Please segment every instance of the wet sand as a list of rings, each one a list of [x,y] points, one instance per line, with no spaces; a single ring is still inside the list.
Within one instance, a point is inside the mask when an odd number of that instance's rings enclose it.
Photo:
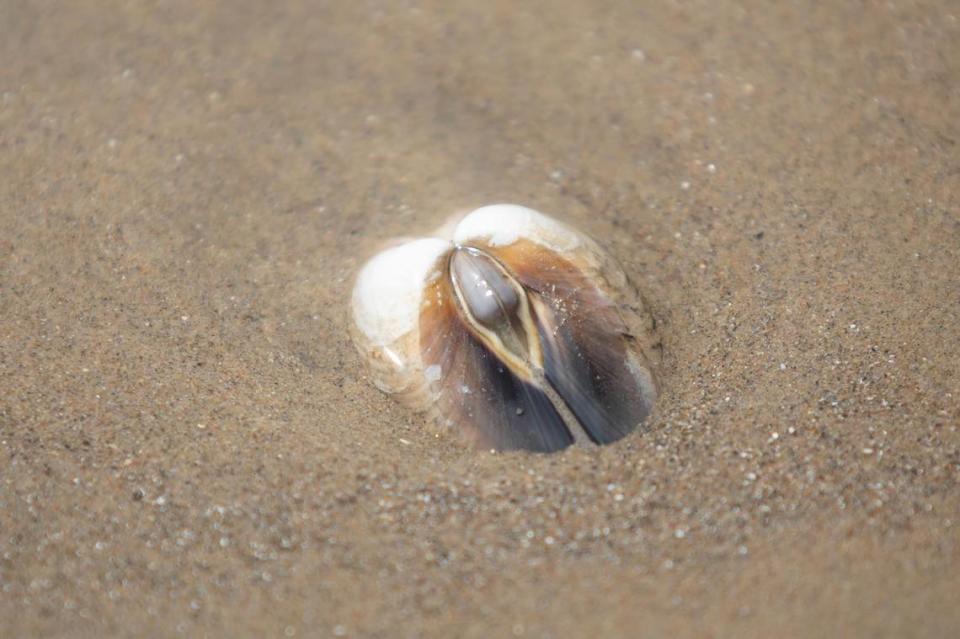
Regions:
[[[245,3],[9,2],[0,3],[0,623],[3,637],[191,636],[548,637],[595,636],[951,636],[960,629],[960,65],[960,10],[952,3],[673,3]],[[346,301],[358,266],[386,238],[428,230],[455,210],[498,201],[521,202],[563,218],[606,244],[650,301],[663,339],[662,396],[648,428],[611,447],[546,456],[473,452],[451,437],[436,439],[424,422],[372,388],[348,339]]]

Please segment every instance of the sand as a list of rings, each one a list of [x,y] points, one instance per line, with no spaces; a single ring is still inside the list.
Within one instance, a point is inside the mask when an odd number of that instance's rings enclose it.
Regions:
[[[509,2],[129,3],[87,0],[0,4],[0,637],[203,636],[357,637],[794,636],[944,637],[960,630],[960,13],[955,3]],[[663,340],[662,396],[647,428],[610,447],[545,456],[471,451],[453,437],[435,438],[424,421],[372,387],[348,337],[346,302],[359,265],[386,239],[428,230],[454,211],[496,201],[522,202],[562,218],[603,242],[649,299]]]

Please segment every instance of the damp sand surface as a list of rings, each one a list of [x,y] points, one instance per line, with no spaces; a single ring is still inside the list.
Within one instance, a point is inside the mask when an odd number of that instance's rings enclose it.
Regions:
[[[776,3],[333,2],[229,3],[13,2],[0,3],[0,629],[1,637],[206,636],[490,637],[785,636],[944,637],[960,628],[960,292],[960,12],[952,2]],[[357,267],[386,239],[432,229],[453,211],[496,201],[525,203],[568,221],[603,242],[650,301],[663,340],[662,396],[648,429],[612,446],[546,456],[476,452],[442,436],[372,387],[348,338],[346,303]]]

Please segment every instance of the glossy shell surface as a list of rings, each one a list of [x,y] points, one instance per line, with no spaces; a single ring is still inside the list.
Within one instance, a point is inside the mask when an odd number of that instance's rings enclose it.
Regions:
[[[412,408],[430,413],[440,432],[455,432],[483,448],[553,452],[573,444],[594,445],[615,442],[640,425],[651,412],[657,391],[650,355],[655,339],[652,322],[637,293],[614,260],[590,238],[541,213],[522,206],[504,204],[482,207],[440,228],[433,236],[401,242],[373,256],[360,271],[351,300],[352,336],[376,386]]]

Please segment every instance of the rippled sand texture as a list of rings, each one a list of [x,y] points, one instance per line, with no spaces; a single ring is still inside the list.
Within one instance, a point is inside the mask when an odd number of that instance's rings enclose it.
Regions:
[[[949,636],[960,626],[960,317],[960,10],[954,2],[838,3],[632,2],[214,3],[24,2],[0,2],[0,635],[12,637],[189,636],[746,636]],[[651,300],[664,342],[663,394],[651,429],[604,449],[543,456],[480,453],[429,435],[425,423],[370,386],[348,338],[346,304],[355,271],[385,238],[431,229],[452,211],[493,201],[522,202],[565,219],[603,241]]]

